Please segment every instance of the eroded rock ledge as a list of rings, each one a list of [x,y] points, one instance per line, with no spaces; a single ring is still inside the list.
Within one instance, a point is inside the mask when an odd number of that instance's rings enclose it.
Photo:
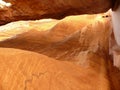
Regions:
[[[87,14],[100,13],[105,12],[111,8],[112,4],[112,0],[6,0],[4,1],[8,2],[12,4],[12,6],[3,8],[0,9],[0,25],[5,24],[9,22],[20,20],[27,20],[31,19],[31,20],[35,19],[48,18],[55,18],[59,19],[69,15],[83,14]]]

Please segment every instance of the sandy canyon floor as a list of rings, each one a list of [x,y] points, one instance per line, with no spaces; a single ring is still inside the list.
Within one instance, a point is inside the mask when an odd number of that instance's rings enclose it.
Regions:
[[[109,55],[109,39],[110,33],[112,29],[111,24],[111,17],[102,17],[102,15],[82,15],[80,16],[70,16],[65,18],[61,20],[46,20],[26,21],[22,21],[14,22],[1,26],[0,27],[0,90],[120,90],[120,71],[115,67],[114,67]]]

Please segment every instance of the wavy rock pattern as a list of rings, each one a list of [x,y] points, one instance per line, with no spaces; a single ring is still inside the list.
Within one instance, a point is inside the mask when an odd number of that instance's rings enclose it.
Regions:
[[[112,0],[68,0],[70,1],[62,0],[4,0],[8,3],[9,3],[13,4],[9,7],[1,8],[0,11],[0,25],[5,24],[9,22],[21,20],[34,20],[44,18],[55,18],[59,19],[69,15],[87,14],[91,14],[107,12],[105,11],[109,10],[112,6]]]
[[[1,90],[101,90],[120,90],[120,71],[112,65],[112,61],[108,55],[109,49],[109,44],[108,46],[110,32],[111,28],[111,17],[103,18],[102,19],[102,15],[96,15],[88,16],[85,15],[81,16],[73,16],[67,17],[62,20],[40,21],[21,21],[8,24],[0,27],[0,41],[1,39],[0,46],[0,86]]]

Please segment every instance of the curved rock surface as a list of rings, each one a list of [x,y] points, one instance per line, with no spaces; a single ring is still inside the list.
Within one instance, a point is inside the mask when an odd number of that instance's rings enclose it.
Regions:
[[[0,27],[0,41],[1,39],[0,46],[0,89],[3,90],[101,90],[120,90],[120,71],[113,66],[112,62],[108,56],[109,46],[108,44],[111,27],[110,17],[106,17],[102,18],[102,15],[95,15],[89,16],[83,15],[81,16],[73,16],[67,17],[62,20],[32,21],[25,21],[13,22],[9,24]]]
[[[0,11],[0,24],[4,24],[12,21],[23,20],[35,19],[48,18],[57,18],[59,19],[69,15],[83,14],[87,14],[100,13],[105,12],[111,8],[112,6],[112,0],[5,0],[5,1],[10,3],[13,4],[9,7],[1,8]]]

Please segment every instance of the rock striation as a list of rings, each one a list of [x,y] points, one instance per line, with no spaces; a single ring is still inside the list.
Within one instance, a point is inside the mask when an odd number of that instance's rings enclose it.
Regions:
[[[80,16],[70,16],[65,18],[61,20],[45,20],[29,21],[25,21],[13,22],[9,24],[1,26],[0,29],[0,41],[1,39],[0,46],[0,90],[72,90],[100,90],[98,89],[105,90],[120,90],[120,71],[114,67],[112,61],[109,57],[109,37],[111,29],[111,17],[106,17],[102,15],[82,15]]]
[[[45,18],[55,18],[59,19],[69,15],[86,14],[92,14],[105,12],[111,8],[112,6],[112,0],[68,0],[70,1],[62,0],[4,0],[8,3],[11,3],[11,6],[9,7],[5,7],[0,9],[0,24],[5,24],[9,22],[20,20],[27,20],[32,19],[30,20]]]

